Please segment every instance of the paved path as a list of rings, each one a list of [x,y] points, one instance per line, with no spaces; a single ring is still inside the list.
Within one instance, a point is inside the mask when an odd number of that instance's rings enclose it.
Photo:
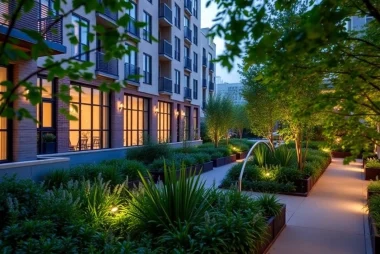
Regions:
[[[324,174],[319,180],[308,197],[298,197],[283,195],[278,195],[281,202],[287,204],[287,226],[270,249],[268,253],[273,254],[365,254],[372,253],[370,242],[365,203],[366,203],[366,189],[368,182],[363,180],[363,170],[358,162],[347,165],[343,165],[342,159],[333,159],[333,161]],[[218,184],[232,165],[227,165],[213,170],[202,175],[206,181],[206,186],[211,186],[214,181]]]

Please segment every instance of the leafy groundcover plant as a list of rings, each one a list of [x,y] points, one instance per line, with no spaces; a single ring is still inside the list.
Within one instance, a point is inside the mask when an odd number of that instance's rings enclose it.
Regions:
[[[366,162],[365,166],[367,167],[365,168],[380,168],[380,161],[378,159],[374,158],[369,158]]]
[[[296,187],[294,183],[298,180],[305,179],[309,177],[316,179],[322,174],[323,169],[327,167],[330,161],[330,156],[327,152],[319,151],[321,150],[308,149],[305,160],[305,167],[303,171],[297,169],[297,162],[294,150],[285,146],[278,147],[274,152],[263,146],[258,146],[254,153],[253,159],[247,162],[243,177],[242,184],[242,188],[245,190],[263,192],[279,193],[280,192],[294,192]],[[237,184],[243,163],[240,163],[231,168],[222,182],[221,187],[228,188]]]
[[[368,191],[373,192],[379,192],[380,194],[380,181],[378,180],[376,181],[370,181],[369,185],[368,186]]]
[[[178,178],[175,168],[164,168],[166,183],[153,184],[150,174],[147,181],[142,172],[138,172],[142,185],[139,189],[127,190],[125,182],[113,185],[110,181],[105,181],[100,174],[95,178],[72,179],[58,187],[39,184],[31,181],[5,177],[0,183],[0,249],[7,253],[154,253],[255,253],[257,246],[265,238],[267,230],[266,218],[278,213],[279,202],[273,197],[267,196],[255,200],[235,190],[227,191],[206,188],[198,175],[192,174],[190,178],[183,167]],[[61,178],[62,172],[55,178]]]

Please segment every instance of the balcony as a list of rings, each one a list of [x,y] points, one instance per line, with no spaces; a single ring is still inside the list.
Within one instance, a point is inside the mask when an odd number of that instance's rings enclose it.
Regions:
[[[184,37],[186,43],[187,41],[190,45],[192,42],[192,30],[188,27],[184,27]]]
[[[100,75],[111,78],[116,79],[118,78],[118,60],[113,58],[114,59],[106,59],[105,54],[106,53],[101,52],[97,51],[99,52],[96,52],[96,71],[98,75]]]
[[[160,41],[159,50],[159,54],[160,60],[166,61],[171,60],[172,60],[172,56],[173,52],[172,48],[172,44],[166,40],[162,40]]]
[[[209,64],[209,68],[210,72],[214,72],[214,63],[210,61]]]
[[[110,8],[106,7],[104,7],[104,11],[102,12],[97,12],[97,22],[108,27],[110,23],[113,26],[115,26],[118,19],[118,12],[111,11]],[[103,0],[99,0],[99,4],[103,4]]]
[[[192,89],[187,87],[184,87],[184,99],[188,101],[191,101],[192,99]]]
[[[202,63],[203,67],[207,67],[207,57],[203,57],[202,59]]]
[[[140,68],[134,65],[129,63],[125,63],[124,72],[125,70],[125,80],[129,81],[133,84],[135,85],[139,85],[140,81]]]
[[[134,39],[139,40],[140,38],[140,31],[136,24],[134,23],[138,22],[132,18],[131,18],[126,28],[126,31],[129,36]]]
[[[184,5],[185,13],[189,14],[187,15],[192,15],[192,1],[190,0],[185,0]]]
[[[207,79],[203,78],[205,79],[202,79],[202,87],[203,89],[207,89]]]
[[[159,21],[161,26],[172,26],[172,11],[170,7],[165,3],[161,3],[160,5],[159,12]]]
[[[166,94],[171,95],[173,91],[172,80],[166,77],[160,77],[159,81],[158,90],[160,94]]]
[[[184,60],[184,69],[190,72],[192,71],[192,61],[189,57],[185,57]]]
[[[51,51],[46,50],[46,54],[59,54],[66,53],[66,47],[61,43],[63,42],[62,35],[63,35],[62,20],[57,16],[52,16],[52,11],[47,6],[43,5],[35,1],[33,7],[27,12],[21,11],[18,18],[9,34],[11,40],[8,42],[27,51],[31,50],[33,45],[37,43],[35,39],[32,38],[21,30],[30,30],[39,33],[43,37]],[[4,40],[7,34],[10,21],[5,18],[7,16],[12,16],[20,1],[10,0],[1,3],[0,8],[0,41]]]
[[[209,84],[209,91],[214,91],[215,87],[215,84],[214,83],[210,81]]]

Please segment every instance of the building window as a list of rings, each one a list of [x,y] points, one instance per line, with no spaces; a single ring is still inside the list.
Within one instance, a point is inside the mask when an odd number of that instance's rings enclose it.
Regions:
[[[109,148],[109,127],[110,121],[109,114],[110,110],[109,103],[109,94],[101,91],[96,88],[72,84],[70,88],[70,95],[72,98],[70,105],[70,113],[75,116],[78,120],[70,120],[69,149],[73,151],[82,150]]]
[[[198,17],[198,0],[193,0],[193,14],[197,19]]]
[[[143,39],[151,43],[152,41],[152,17],[148,13],[144,11],[144,16],[145,28],[143,30]]]
[[[193,70],[196,74],[198,71],[198,54],[195,52],[193,52]]]
[[[183,76],[185,77],[185,86],[189,88],[190,88],[190,77],[187,75]]]
[[[180,115],[181,109],[179,104],[177,104],[176,118],[176,122],[177,138],[177,142],[180,142],[181,140],[181,131],[180,126],[181,120],[180,122],[181,117]]]
[[[184,109],[184,117],[183,121],[184,125],[183,124],[184,130],[184,139],[185,141],[190,140],[190,108],[189,106],[185,106]]]
[[[37,122],[38,120],[37,127],[37,153],[40,154],[48,153],[52,153],[56,152],[56,147],[55,142],[47,142],[51,144],[47,144],[45,141],[45,134],[52,134],[56,137],[55,122],[55,97],[53,96],[54,92],[54,86],[53,82],[47,80],[46,78],[38,77],[37,80],[37,84],[41,89],[41,93],[42,103],[37,105],[36,116]]]
[[[158,101],[158,112],[157,116],[158,126],[158,139],[159,143],[167,143],[171,142],[171,114],[172,110],[171,105],[170,103]]]
[[[186,17],[184,17],[184,25],[185,29],[186,27],[190,29],[190,20]]]
[[[193,34],[193,43],[196,45],[198,45],[198,27],[195,25],[193,25],[193,31],[194,29]]]
[[[180,61],[180,39],[177,37],[175,37],[175,50],[174,55],[175,53],[175,59],[178,61]]]
[[[10,154],[10,140],[11,142],[10,136],[11,132],[10,129],[10,120],[9,120],[5,117],[0,117],[0,162],[5,162],[9,160]],[[8,80],[8,69],[4,67],[0,67],[0,83]],[[4,92],[6,92],[6,86],[0,85],[0,99],[1,101]]]
[[[88,61],[89,59],[89,51],[88,53],[89,41],[88,37],[89,29],[89,24],[88,20],[84,19],[84,18],[77,15],[72,15],[72,24],[74,28],[73,31],[74,34],[78,40],[78,44],[72,46],[72,55],[75,56],[75,59],[83,61]]]
[[[212,60],[212,56],[209,52],[208,57],[208,61],[211,62]]]
[[[198,140],[199,138],[198,133],[199,119],[198,108],[194,108],[193,111],[193,124],[194,136],[194,140]]]
[[[151,56],[144,53],[143,56],[143,69],[144,83],[147,84],[152,84],[152,58]]]
[[[149,134],[149,100],[146,98],[135,96],[129,95],[125,95],[124,98],[124,146],[138,146],[143,145]]]
[[[175,5],[175,15],[174,20],[175,26],[180,29],[181,29],[180,23],[181,11],[180,7],[176,4]]]
[[[194,79],[193,80],[193,98],[197,100],[198,98],[198,81]]]
[[[176,70],[175,71],[175,80],[174,91],[176,94],[180,94],[180,71]]]

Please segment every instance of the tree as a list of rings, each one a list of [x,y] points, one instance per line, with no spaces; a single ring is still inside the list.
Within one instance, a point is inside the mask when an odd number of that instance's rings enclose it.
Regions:
[[[242,77],[241,81],[244,87],[243,90],[243,96],[247,102],[246,106],[247,114],[249,118],[249,125],[252,133],[256,135],[264,137],[268,139],[272,148],[274,148],[273,138],[273,134],[276,123],[281,120],[282,114],[282,109],[280,99],[275,95],[270,93],[269,88],[262,80],[258,80],[258,78],[262,73],[264,66],[252,66],[246,71],[241,67],[240,73]]]
[[[100,1],[96,0],[78,1],[69,1],[55,0],[53,5],[46,11],[45,23],[39,28],[23,28],[22,32],[29,36],[34,43],[30,46],[30,51],[26,52],[17,46],[18,41],[11,37],[12,32],[17,28],[18,21],[22,20],[24,16],[32,16],[40,10],[40,3],[33,0],[14,1],[11,15],[3,15],[4,23],[8,23],[8,29],[0,47],[0,64],[7,65],[13,62],[26,61],[43,61],[42,67],[31,72],[24,78],[15,82],[5,81],[0,84],[4,91],[0,99],[0,116],[4,117],[21,119],[34,117],[26,108],[12,108],[12,103],[23,98],[29,101],[33,106],[41,102],[41,88],[29,80],[35,76],[42,73],[46,74],[49,81],[54,79],[67,77],[73,80],[83,79],[89,81],[95,79],[91,69],[95,64],[88,59],[81,58],[87,54],[99,51],[103,52],[105,61],[114,58],[121,59],[132,51],[137,51],[135,47],[125,44],[129,39],[125,29],[131,21],[137,28],[144,27],[146,23],[133,21],[126,12],[134,7],[130,1]],[[87,36],[90,46],[84,45],[79,45],[79,39],[74,32],[74,23],[66,24],[67,34],[60,35],[64,19],[69,17],[77,11],[83,9],[86,13],[95,12],[102,13],[106,11],[124,13],[116,20],[114,28],[107,28],[94,24],[87,28],[88,32]],[[48,39],[55,36],[60,36],[68,39],[72,47],[81,47],[79,54],[54,58]],[[71,99],[69,92],[70,88],[69,84],[62,84],[54,96],[68,104]],[[124,83],[116,81],[104,81],[99,88],[103,91],[120,90]],[[76,119],[67,109],[61,107],[60,112],[70,119]],[[79,21],[81,26],[86,27],[87,25]],[[75,87],[78,91],[80,91],[80,87]]]
[[[214,96],[210,96],[206,104],[205,111],[205,122],[207,127],[208,135],[211,138],[217,148],[219,143],[219,142],[225,134],[228,142],[228,131],[232,126],[233,105],[230,99],[226,97],[219,96],[218,94]]]
[[[233,127],[237,132],[239,136],[240,139],[242,139],[244,129],[249,127],[249,121],[247,113],[246,105],[234,105],[233,110]]]

